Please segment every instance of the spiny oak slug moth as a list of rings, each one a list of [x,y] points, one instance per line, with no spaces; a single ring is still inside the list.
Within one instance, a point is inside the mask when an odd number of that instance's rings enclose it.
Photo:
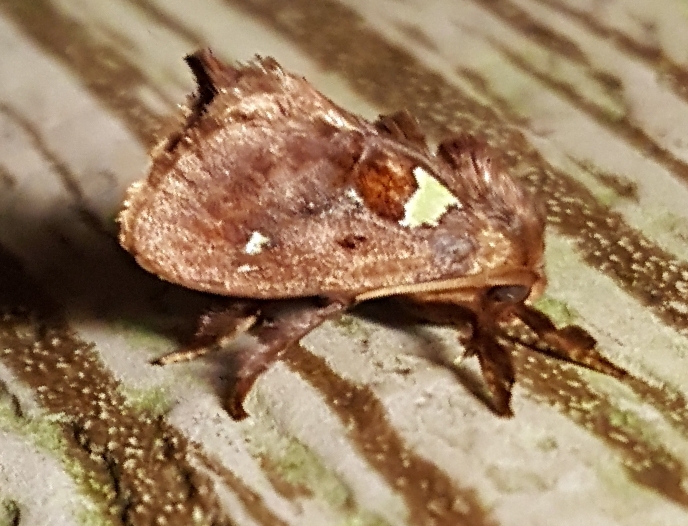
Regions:
[[[213,340],[251,330],[259,342],[255,350],[241,358],[227,409],[236,418],[244,417],[243,400],[257,377],[291,345],[323,322],[364,301],[394,295],[421,320],[443,325],[471,324],[472,334],[463,342],[468,354],[477,355],[496,413],[509,416],[514,370],[509,352],[497,341],[498,323],[518,317],[562,358],[618,377],[624,373],[594,351],[595,340],[575,325],[558,330],[546,316],[527,304],[542,293],[546,280],[543,268],[544,214],[532,198],[491,158],[486,146],[468,134],[446,139],[432,154],[415,120],[406,111],[381,117],[374,123],[343,110],[314,89],[305,79],[284,72],[273,58],[259,58],[239,68],[224,64],[205,49],[186,57],[199,88],[190,101],[183,127],[153,151],[149,177],[130,186],[120,218],[120,243],[147,270],[168,281],[193,289],[242,299],[226,311],[203,316],[196,346],[160,358],[159,364],[191,359],[207,351]],[[272,299],[320,298],[271,321],[264,321]]]

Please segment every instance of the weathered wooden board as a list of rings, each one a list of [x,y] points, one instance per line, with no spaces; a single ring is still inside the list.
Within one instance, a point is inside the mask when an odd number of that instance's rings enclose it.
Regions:
[[[1,0],[0,5],[0,493],[0,525],[156,524],[327,525],[684,525],[688,519],[688,4],[679,0],[453,0],[291,0],[108,0]],[[212,299],[160,282],[137,267],[116,243],[114,218],[127,185],[145,173],[148,149],[169,129],[169,116],[194,86],[181,56],[205,44],[227,59],[246,60],[256,53],[275,56],[286,68],[301,73],[342,107],[370,116],[407,107],[436,138],[457,129],[484,134],[516,176],[545,196],[549,219],[547,258],[550,286],[540,307],[562,322],[573,321],[590,330],[606,355],[636,377],[625,384],[516,348],[517,377],[512,420],[496,419],[473,393],[481,391],[475,364],[468,360],[451,371],[437,363],[461,352],[451,332],[389,322],[388,307],[368,307],[320,328],[258,381],[248,399],[249,419],[234,423],[222,409],[226,353],[188,364],[156,369],[148,360],[175,347]]]

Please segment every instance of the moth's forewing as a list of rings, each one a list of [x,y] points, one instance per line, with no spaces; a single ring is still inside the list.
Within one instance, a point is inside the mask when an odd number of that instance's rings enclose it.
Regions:
[[[195,56],[200,93],[186,128],[156,151],[148,179],[131,187],[121,218],[121,243],[145,268],[170,281],[192,288],[232,296],[274,298],[330,294],[353,298],[361,292],[477,274],[524,257],[533,237],[541,241],[542,224],[514,219],[513,214],[531,213],[522,194],[504,174],[481,172],[466,150],[474,145],[457,143],[433,157],[409,120],[395,116],[374,124],[349,114],[315,91],[306,81],[285,73],[270,58],[236,70],[204,54]]]

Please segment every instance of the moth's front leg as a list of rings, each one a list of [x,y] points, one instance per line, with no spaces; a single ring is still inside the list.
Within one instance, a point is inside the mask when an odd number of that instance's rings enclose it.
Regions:
[[[404,301],[400,303],[408,313],[419,319],[436,325],[458,327],[469,322],[472,330],[469,336],[459,338],[466,350],[466,355],[476,355],[479,361],[484,380],[490,394],[490,400],[485,400],[494,412],[499,415],[508,417],[513,415],[510,405],[512,387],[515,380],[515,372],[509,351],[496,341],[497,329],[493,323],[481,322],[474,312],[459,305],[442,302],[424,302]]]
[[[349,306],[350,302],[339,300],[335,301],[315,299],[263,302],[251,301],[239,301],[222,310],[211,311],[201,316],[198,328],[191,344],[161,357],[151,363],[158,365],[163,365],[196,359],[221,348],[242,333],[248,333],[254,336],[255,342],[247,348],[233,354],[234,378],[227,398],[226,407],[231,416],[238,420],[248,416],[243,407],[243,401],[258,377],[292,344],[299,340],[327,319],[343,311]]]
[[[298,341],[326,320],[341,313],[351,305],[348,301],[327,301],[312,299],[291,303],[285,313],[283,301],[265,304],[262,310],[262,320],[250,332],[256,339],[255,344],[233,356],[235,368],[235,376],[226,401],[226,407],[231,416],[238,421],[248,416],[243,407],[243,403],[249,391],[257,379],[270,365],[281,357],[287,348]]]
[[[548,347],[546,352],[556,357],[601,373],[620,379],[626,377],[628,373],[605,358],[597,351],[595,339],[583,329],[575,325],[571,325],[558,329],[546,315],[527,305],[521,304],[515,310],[514,314],[524,323],[531,328]]]
[[[495,326],[489,327],[476,325],[475,333],[471,339],[464,344],[470,352],[477,355],[483,376],[491,396],[492,410],[500,416],[509,417],[514,416],[510,405],[513,385],[515,381],[515,372],[511,356],[508,350],[495,339]]]

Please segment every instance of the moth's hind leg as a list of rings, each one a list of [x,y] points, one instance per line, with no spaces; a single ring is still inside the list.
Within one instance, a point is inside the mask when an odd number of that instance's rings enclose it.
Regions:
[[[152,363],[156,365],[166,365],[179,362],[194,360],[222,347],[241,334],[249,330],[259,321],[260,313],[257,302],[238,302],[225,309],[209,311],[200,317],[196,333],[190,343],[179,349],[156,359]]]

